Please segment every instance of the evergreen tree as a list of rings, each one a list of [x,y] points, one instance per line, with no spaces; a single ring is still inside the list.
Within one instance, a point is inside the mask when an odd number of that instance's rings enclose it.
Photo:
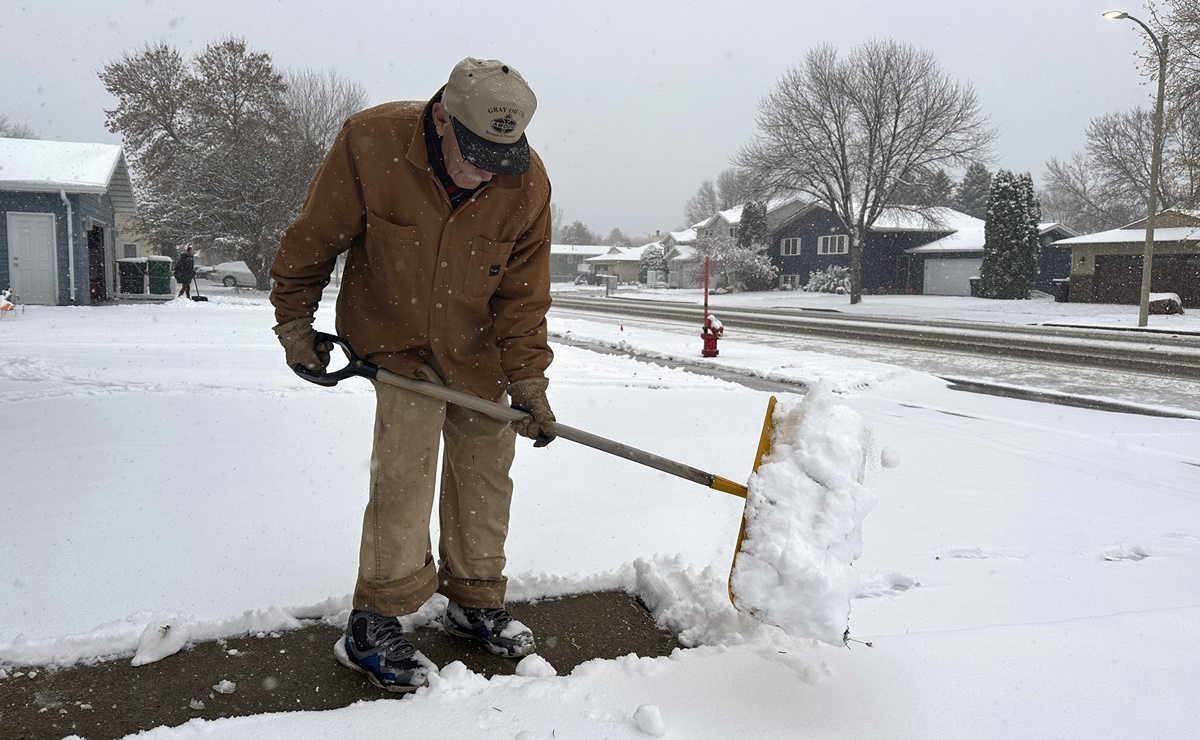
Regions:
[[[754,246],[763,247],[767,242],[769,237],[766,216],[766,204],[761,202],[751,201],[744,205],[741,216],[737,240],[738,246],[745,248]]]
[[[668,267],[663,249],[659,244],[653,244],[646,247],[639,261],[639,281],[644,283],[648,282],[648,273],[652,271],[660,273],[660,279],[664,280],[668,271]]]
[[[741,216],[737,239],[737,246],[753,255],[758,255],[769,265],[770,261],[768,252],[769,234],[766,216],[766,203],[751,201],[744,205]],[[742,279],[746,290],[755,291],[771,290],[775,285],[775,273],[756,268],[743,271]]]
[[[940,207],[953,207],[955,195],[955,184],[953,180],[944,169],[939,168],[933,172],[928,181],[926,187],[929,199],[930,205]]]
[[[906,205],[926,207],[954,207],[955,197],[955,183],[942,167],[926,172],[908,182],[900,182],[894,192],[890,202],[897,205]]]
[[[603,244],[608,246],[625,247],[632,247],[633,243],[629,236],[624,233],[620,228],[614,227],[604,241]]]
[[[992,176],[983,164],[976,162],[968,166],[960,183],[954,195],[953,205],[955,209],[972,216],[986,220],[989,196],[992,185]]]
[[[1006,170],[1000,170],[994,178],[988,201],[984,253],[980,276],[980,297],[1010,299],[1027,299],[1037,272],[1037,261],[1040,248],[1038,237],[1039,207],[1035,197],[1031,178],[1028,174],[1018,175]]]
[[[598,243],[598,240],[594,233],[580,220],[576,220],[569,225],[563,228],[560,237],[562,244],[573,245],[594,245]]]

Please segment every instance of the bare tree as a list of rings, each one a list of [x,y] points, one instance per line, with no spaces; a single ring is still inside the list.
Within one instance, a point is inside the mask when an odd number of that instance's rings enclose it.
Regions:
[[[552,230],[552,238],[555,243],[561,243],[561,238],[563,226],[564,212],[562,208],[556,203],[552,202],[550,207]]]
[[[1044,174],[1043,209],[1046,215],[1081,230],[1095,231],[1113,228],[1145,216],[1153,138],[1153,116],[1144,108],[1129,111],[1105,114],[1092,119],[1086,133],[1086,153],[1074,153],[1069,160],[1050,159]],[[1156,199],[1162,208],[1195,208],[1200,201],[1200,125],[1189,116],[1171,115],[1165,119],[1162,165]]]
[[[1178,111],[1194,110],[1200,99],[1200,0],[1166,0],[1160,4],[1161,10],[1152,5],[1151,9],[1154,19],[1169,36],[1170,47],[1168,79],[1168,99]],[[1148,77],[1157,75],[1157,59],[1155,51],[1147,38],[1147,45],[1143,57]]]
[[[962,166],[985,157],[995,136],[980,111],[972,86],[950,79],[930,53],[891,39],[867,41],[842,59],[834,47],[826,45],[810,51],[801,67],[788,70],[774,89],[759,104],[757,135],[738,154],[734,163],[753,172],[770,193],[802,193],[831,210],[851,238],[851,304],[861,301],[861,264],[866,235],[902,184],[912,182],[936,167]],[[900,206],[932,219],[932,209],[921,206]]]
[[[755,188],[753,179],[750,173],[740,168],[728,168],[720,173],[716,180],[718,210],[724,210],[747,203],[755,197]]]
[[[757,191],[753,177],[748,171],[733,166],[719,173],[715,182],[708,178],[701,184],[696,193],[685,205],[685,226],[692,226],[711,217],[716,213],[745,203],[753,199]]]
[[[716,188],[712,180],[708,179],[703,182],[695,194],[687,203],[685,207],[685,226],[692,226],[711,217],[720,210],[718,197]]]
[[[1048,161],[1042,177],[1045,184],[1040,196],[1044,218],[1059,222],[1085,233],[1106,230],[1134,220],[1145,207],[1135,202],[1122,202],[1114,199],[1089,163],[1086,154],[1077,151],[1064,161],[1054,158]]]
[[[304,69],[287,71],[284,75],[286,87],[284,102],[292,116],[292,124],[307,158],[315,162],[314,172],[333,142],[344,121],[352,114],[366,107],[369,95],[360,84],[341,78],[333,70],[323,71]]]
[[[7,115],[0,113],[0,138],[31,139],[36,139],[37,135],[33,129],[26,125],[17,123],[9,119]]]

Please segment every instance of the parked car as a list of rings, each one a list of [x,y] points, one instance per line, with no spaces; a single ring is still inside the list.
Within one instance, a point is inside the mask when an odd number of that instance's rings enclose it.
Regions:
[[[207,277],[212,282],[221,284],[227,287],[256,287],[255,277],[243,261],[233,261],[219,264],[213,267],[212,271]]]
[[[215,268],[213,266],[207,265],[195,264],[195,278],[208,278]]]

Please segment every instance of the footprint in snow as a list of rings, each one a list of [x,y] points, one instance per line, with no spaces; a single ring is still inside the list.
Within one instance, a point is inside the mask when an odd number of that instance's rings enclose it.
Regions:
[[[979,548],[949,548],[935,550],[934,555],[935,559],[956,559],[979,560],[1001,558],[1012,558],[1019,559],[1019,556],[1013,556],[998,551],[986,550]]]
[[[1131,545],[1126,543],[1122,543],[1107,549],[1100,554],[1101,558],[1106,561],[1140,561],[1150,556],[1149,550],[1141,546]]]
[[[885,573],[877,573],[868,578],[864,578],[855,597],[860,599],[875,598],[880,598],[888,596],[894,596],[922,585],[914,578],[894,571]]]

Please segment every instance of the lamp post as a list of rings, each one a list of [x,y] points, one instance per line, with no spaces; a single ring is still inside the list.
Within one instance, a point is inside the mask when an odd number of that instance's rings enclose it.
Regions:
[[[1146,32],[1156,48],[1159,64],[1157,96],[1155,114],[1153,122],[1153,144],[1149,188],[1142,275],[1138,327],[1145,327],[1148,323],[1149,303],[1154,245],[1154,236],[1157,202],[1157,194],[1161,163],[1163,113],[1167,67],[1169,35],[1164,31],[1161,41],[1145,23],[1123,11],[1111,10],[1104,13],[1104,17],[1117,20],[1128,19],[1138,24]]]

